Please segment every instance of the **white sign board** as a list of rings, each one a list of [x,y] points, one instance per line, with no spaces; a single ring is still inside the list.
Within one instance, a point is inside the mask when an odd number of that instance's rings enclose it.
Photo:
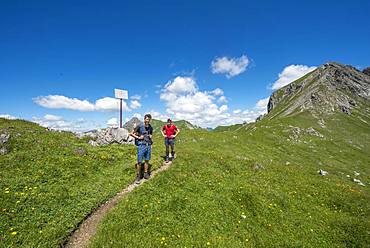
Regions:
[[[128,99],[128,92],[127,90],[115,89],[114,88],[115,93],[115,97],[121,99],[126,99],[124,100]]]

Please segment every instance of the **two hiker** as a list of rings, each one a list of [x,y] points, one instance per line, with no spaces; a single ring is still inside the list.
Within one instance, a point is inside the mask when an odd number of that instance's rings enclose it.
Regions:
[[[146,114],[144,117],[144,123],[137,126],[134,129],[129,135],[135,138],[135,143],[137,147],[137,162],[136,166],[137,170],[137,174],[135,182],[139,183],[142,178],[148,179],[150,177],[149,170],[149,162],[151,155],[151,147],[153,143],[152,138],[153,133],[153,129],[150,123],[152,118],[150,114]],[[175,156],[174,143],[175,145],[175,137],[179,134],[180,130],[176,126],[172,124],[172,120],[168,118],[167,124],[162,127],[161,132],[165,138],[166,154],[166,162],[169,162],[169,145],[171,148],[172,160]],[[142,167],[143,157],[144,159],[144,165],[142,169]]]

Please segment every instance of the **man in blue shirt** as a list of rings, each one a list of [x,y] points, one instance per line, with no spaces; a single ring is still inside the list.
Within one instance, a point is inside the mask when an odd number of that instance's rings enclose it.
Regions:
[[[150,114],[146,114],[144,117],[144,124],[139,124],[129,135],[135,138],[135,143],[137,146],[137,155],[138,153],[137,162],[137,176],[135,181],[138,185],[143,177],[146,179],[149,179],[150,175],[148,171],[149,166],[149,162],[151,154],[151,150],[153,130],[152,125],[151,127],[150,122],[152,118]],[[144,163],[144,175],[142,175],[141,170],[141,166],[143,158],[144,158],[145,162]]]

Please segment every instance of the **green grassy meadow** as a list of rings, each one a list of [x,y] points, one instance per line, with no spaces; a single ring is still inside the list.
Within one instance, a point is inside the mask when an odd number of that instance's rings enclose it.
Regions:
[[[365,115],[335,114],[324,120],[326,128],[322,128],[313,116],[303,112],[290,117],[283,117],[269,120],[264,119],[256,123],[211,132],[201,129],[190,130],[183,128],[176,145],[178,157],[169,169],[163,172],[125,197],[103,220],[90,247],[309,247],[367,247],[370,242],[370,156],[370,146],[369,118]],[[0,157],[0,203],[0,247],[56,247],[62,244],[69,234],[90,212],[132,182],[136,173],[133,166],[136,159],[135,146],[115,145],[100,147],[90,147],[85,139],[79,139],[69,132],[49,132],[33,123],[0,119],[0,129],[5,129],[11,134],[9,154]],[[162,162],[164,153],[163,138],[157,131],[154,141],[152,164],[155,170]],[[295,133],[297,127],[303,130],[312,127],[324,137],[303,131]],[[361,174],[357,177],[367,186],[361,186],[352,181],[355,170]],[[320,169],[328,171],[328,176],[321,176],[316,172]],[[87,152],[81,155],[75,151],[82,148]]]
[[[177,142],[178,157],[170,169],[136,190],[120,203],[103,221],[91,247],[286,247],[367,247],[370,242],[370,197],[369,193],[370,169],[369,126],[363,122],[358,122],[355,116],[349,117],[339,113],[326,121],[326,129],[321,128],[313,117],[303,113],[299,116],[283,118],[250,124],[235,131],[208,132],[203,130],[190,130],[182,133]],[[292,132],[288,125],[304,128],[313,127],[322,134],[323,138],[303,132],[296,141],[290,139]],[[353,183],[354,171],[362,173],[357,178],[366,183],[366,187]],[[316,172],[320,169],[328,171],[329,175],[321,176]]]
[[[87,140],[77,138],[74,134],[67,132],[51,132],[33,123],[18,120],[12,121],[0,118],[0,130],[7,130],[11,135],[9,148],[11,152],[0,157],[0,247],[58,247],[69,234],[90,212],[129,184],[133,182],[136,174],[134,167],[136,160],[136,151],[135,146],[112,145],[103,147],[92,147],[87,144]],[[152,162],[153,168],[159,167],[161,160],[158,149],[155,149]],[[80,148],[85,150],[85,154],[79,154],[75,151]]]

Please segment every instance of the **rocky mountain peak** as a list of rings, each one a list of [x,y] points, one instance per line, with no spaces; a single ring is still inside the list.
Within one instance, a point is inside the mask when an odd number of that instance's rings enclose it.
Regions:
[[[268,112],[275,112],[274,116],[279,115],[286,116],[297,112],[301,112],[305,110],[316,112],[332,112],[338,110],[350,114],[352,108],[355,107],[358,99],[362,99],[366,101],[370,101],[370,76],[349,65],[343,65],[335,62],[331,62],[322,65],[315,70],[307,74],[301,78],[278,90],[271,95],[268,105]]]
[[[141,123],[142,123],[137,117],[133,117],[130,121],[126,122],[123,127],[124,128],[130,131],[132,131],[135,127]]]

